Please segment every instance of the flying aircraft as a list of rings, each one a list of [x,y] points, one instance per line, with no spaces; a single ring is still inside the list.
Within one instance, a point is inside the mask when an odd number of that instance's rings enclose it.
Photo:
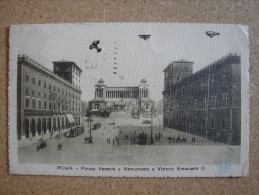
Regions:
[[[101,48],[98,47],[98,44],[101,42],[98,40],[96,41],[94,41],[89,47],[90,51],[91,50],[94,48],[98,51],[96,52],[101,52]]]
[[[210,31],[206,31],[206,35],[207,35],[211,38],[212,38],[217,35],[219,36],[221,34],[218,32]]]

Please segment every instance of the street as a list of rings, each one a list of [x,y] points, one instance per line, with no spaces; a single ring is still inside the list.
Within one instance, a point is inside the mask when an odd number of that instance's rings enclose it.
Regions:
[[[179,164],[194,165],[200,162],[204,164],[216,164],[222,162],[222,156],[228,153],[228,163],[239,163],[240,153],[240,146],[229,146],[211,141],[201,137],[196,136],[195,144],[192,141],[193,135],[171,129],[164,129],[160,124],[158,118],[154,119],[153,128],[153,136],[157,135],[161,132],[161,139],[155,140],[153,145],[144,145],[132,144],[124,140],[119,139],[117,144],[113,139],[124,136],[128,131],[133,132],[139,132],[144,131],[150,133],[150,124],[143,124],[143,121],[148,119],[136,119],[130,118],[126,113],[112,113],[109,118],[105,118],[93,117],[92,125],[96,123],[101,123],[101,127],[96,130],[92,130],[92,144],[85,143],[85,137],[89,137],[89,125],[83,117],[83,124],[85,128],[85,132],[77,137],[68,138],[63,135],[58,139],[55,137],[46,140],[47,144],[46,148],[37,151],[37,143],[32,144],[18,149],[19,163],[58,164],[69,164],[100,165],[177,165]],[[168,137],[176,137],[178,136],[187,140],[185,143],[169,143]],[[58,151],[58,144],[62,144],[62,148]],[[106,143],[109,138],[111,143]],[[121,133],[123,136],[119,136]]]

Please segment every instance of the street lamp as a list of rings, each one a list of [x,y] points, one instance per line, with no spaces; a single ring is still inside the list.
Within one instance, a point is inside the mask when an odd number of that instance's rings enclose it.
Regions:
[[[153,106],[152,104],[151,111],[151,137],[150,144],[153,144],[154,143],[153,136]]]
[[[93,143],[92,140],[91,128],[91,111],[90,111],[88,119],[88,124],[90,124],[89,127],[90,125],[90,132],[89,139],[89,143]]]

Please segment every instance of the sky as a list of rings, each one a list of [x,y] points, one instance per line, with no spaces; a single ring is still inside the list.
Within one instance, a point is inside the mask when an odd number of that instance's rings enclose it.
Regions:
[[[15,25],[11,27],[10,34],[10,69],[15,69],[18,54],[24,54],[50,69],[53,70],[53,66],[52,62],[64,59],[75,62],[82,70],[81,81],[81,85],[82,93],[81,100],[88,101],[94,98],[94,86],[101,77],[107,86],[138,86],[141,79],[146,79],[150,87],[150,94],[152,99],[157,101],[163,98],[162,93],[164,86],[164,77],[163,70],[173,61],[182,59],[194,62],[193,67],[193,73],[228,54],[233,53],[241,54],[241,64],[242,62],[242,56],[247,56],[248,33],[246,26],[237,25],[189,24],[151,23],[88,23],[86,24],[60,24],[26,25]],[[96,39],[100,42],[98,45],[102,50],[98,52],[94,49],[90,50],[89,47]],[[219,33],[212,38],[206,35],[206,31],[213,31]],[[139,39],[141,34],[147,34],[152,36],[147,40]],[[113,74],[115,66],[117,74]]]

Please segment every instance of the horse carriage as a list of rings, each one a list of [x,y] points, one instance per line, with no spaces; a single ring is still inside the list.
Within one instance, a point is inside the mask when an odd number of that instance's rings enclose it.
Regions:
[[[182,139],[178,136],[177,138],[173,137],[167,137],[169,145],[171,143],[186,143],[187,142],[187,138],[182,138]]]
[[[47,147],[47,143],[46,140],[45,140],[41,138],[39,141],[39,142],[37,146],[37,150],[40,151],[38,150],[43,149]]]

